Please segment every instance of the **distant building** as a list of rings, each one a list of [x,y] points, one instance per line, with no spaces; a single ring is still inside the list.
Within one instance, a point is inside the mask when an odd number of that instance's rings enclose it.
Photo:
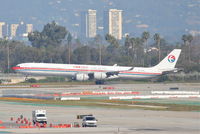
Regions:
[[[33,24],[27,24],[22,21],[18,24],[15,24],[13,27],[13,31],[11,31],[11,37],[17,39],[26,41],[24,40],[27,40],[28,34],[29,33],[33,31]],[[14,34],[14,32],[16,29],[16,34]],[[12,29],[12,24],[11,27]]]
[[[3,27],[5,24],[5,22],[0,22],[0,38],[3,38]]]
[[[107,33],[113,36],[117,39],[121,40],[122,38],[122,10],[112,9],[108,10],[110,11],[104,13],[104,28],[105,32],[103,33],[107,34]]]
[[[92,10],[90,9],[88,10],[87,19],[87,37],[92,38],[96,36],[96,28],[97,30],[96,25],[97,25],[96,22],[96,10]]]
[[[19,39],[21,39],[23,36],[25,32],[26,34],[26,24],[22,21],[21,21],[18,26],[17,29],[16,37]]]
[[[0,22],[0,38],[2,38],[7,37],[13,39],[11,38],[22,40],[27,39],[28,33],[32,32],[33,30],[33,24],[27,24],[22,21],[18,24],[11,24],[9,25],[4,22]]]
[[[81,15],[81,36],[83,36],[87,38],[94,38],[96,35],[97,26],[96,19],[96,10],[89,9],[87,12],[82,12]]]
[[[34,32],[33,31],[33,24],[24,24],[24,26],[18,29],[21,31],[21,32],[22,33],[17,35],[21,37],[19,38],[22,38],[24,41],[26,37],[27,38],[28,37],[28,33]]]
[[[3,38],[7,36],[8,32],[7,27],[9,26],[4,22],[0,22],[0,38]]]
[[[26,33],[30,33],[33,32],[33,24],[26,24]]]
[[[16,37],[17,33],[17,31],[19,24],[11,24],[10,27],[10,34],[11,38],[12,38]]]

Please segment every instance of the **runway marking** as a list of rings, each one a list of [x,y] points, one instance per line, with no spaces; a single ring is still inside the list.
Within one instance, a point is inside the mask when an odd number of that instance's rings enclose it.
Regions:
[[[189,95],[199,95],[200,94],[199,91],[151,91],[152,94],[169,94],[167,95],[171,94],[169,95],[173,94],[176,95],[174,94],[179,94],[182,95],[180,94]]]
[[[96,103],[99,104],[109,105],[118,106],[124,106],[137,107],[151,108],[158,108],[162,109],[166,109],[169,108],[164,106],[160,106],[146,105],[137,105],[123,104],[118,104],[114,103],[116,104],[112,103]]]
[[[109,99],[111,100],[120,99],[124,100],[122,99],[153,99],[158,98],[159,99],[174,98],[200,98],[200,95],[141,95],[139,96],[110,96]]]

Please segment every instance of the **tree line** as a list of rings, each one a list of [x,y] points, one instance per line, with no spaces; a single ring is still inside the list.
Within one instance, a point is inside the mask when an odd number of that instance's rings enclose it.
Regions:
[[[28,38],[31,44],[26,44],[22,42],[14,40],[0,39],[0,71],[5,73],[8,72],[12,72],[11,67],[19,63],[32,62],[56,63],[87,64],[93,64],[112,65],[116,64],[126,66],[146,66],[144,67],[152,66],[156,64],[169,53],[172,49],[177,48],[183,49],[178,62],[178,67],[183,68],[185,72],[191,72],[196,71],[200,72],[200,36],[194,37],[190,35],[183,35],[179,43],[171,44],[157,33],[151,34],[145,30],[140,37],[126,36],[125,39],[120,41],[108,34],[103,37],[99,35],[85,43],[84,43],[78,39],[74,39],[70,33],[66,28],[57,24],[53,20],[53,22],[46,24],[41,32],[37,31],[28,34]]]

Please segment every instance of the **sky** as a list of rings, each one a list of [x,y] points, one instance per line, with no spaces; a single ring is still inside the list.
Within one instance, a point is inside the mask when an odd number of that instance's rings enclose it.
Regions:
[[[140,36],[143,31],[148,31],[153,34],[156,33],[160,33],[164,37],[175,41],[180,39],[183,34],[194,33],[200,33],[200,0],[0,0],[0,21],[11,23],[18,23],[21,21],[34,24],[34,29],[38,30],[42,29],[44,25],[54,20],[60,24],[66,27],[70,32],[78,34],[80,31],[80,13],[89,9],[97,10],[97,27],[103,27],[103,13],[107,10],[113,8],[123,10],[123,34],[128,33],[134,36]]]

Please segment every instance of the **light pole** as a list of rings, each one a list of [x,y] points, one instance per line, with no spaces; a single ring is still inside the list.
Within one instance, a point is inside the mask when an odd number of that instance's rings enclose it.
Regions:
[[[68,62],[70,65],[71,56],[70,58],[71,54],[71,43],[68,43]]]
[[[101,63],[102,60],[102,56],[101,58],[102,54],[102,51],[101,44],[99,44],[99,63],[101,66],[102,62]]]
[[[8,37],[6,37],[6,41],[7,51],[7,73],[9,73],[10,65],[10,56],[9,43]]]
[[[68,62],[70,65],[71,61],[71,46],[72,36],[69,32],[67,37],[68,49]]]

